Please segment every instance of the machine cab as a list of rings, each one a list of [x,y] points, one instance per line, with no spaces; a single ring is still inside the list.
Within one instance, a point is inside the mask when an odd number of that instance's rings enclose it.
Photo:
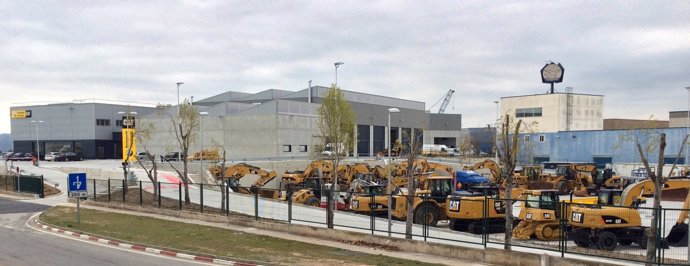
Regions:
[[[451,195],[454,190],[453,187],[453,180],[447,177],[443,178],[429,177],[427,181],[427,188],[430,192],[431,199],[441,203],[445,202],[447,196]]]
[[[534,191],[528,192],[526,199],[525,206],[528,208],[541,209],[556,210],[558,206],[558,201],[559,199],[557,190],[543,190],[541,191]]]
[[[622,201],[622,196],[623,190],[619,189],[602,189],[599,193],[598,200],[598,204],[601,206],[620,206]]]

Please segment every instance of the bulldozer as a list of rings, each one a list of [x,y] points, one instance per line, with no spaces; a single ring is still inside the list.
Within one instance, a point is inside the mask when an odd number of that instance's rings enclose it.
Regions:
[[[561,234],[561,228],[560,223],[561,217],[565,217],[563,211],[559,202],[587,204],[594,204],[598,201],[596,197],[591,197],[566,200],[560,201],[558,190],[548,189],[546,190],[525,190],[516,200],[520,201],[524,200],[518,217],[519,223],[513,230],[512,234],[513,238],[526,240],[535,237],[540,240],[544,240],[549,241],[554,240],[558,240]],[[570,213],[566,208],[565,212]],[[570,204],[565,206],[571,206]]]
[[[644,196],[653,196],[653,182],[648,179],[629,186],[624,190],[616,189],[601,189],[598,199],[599,205],[572,206],[569,222],[573,229],[568,235],[578,246],[596,248],[609,251],[614,250],[618,244],[626,246],[637,243],[640,248],[645,249],[647,244],[647,227],[642,226],[640,215],[637,207],[645,200]],[[668,243],[683,244],[681,239],[687,239],[687,225],[685,221],[687,214],[681,213],[676,224],[666,239],[670,239]],[[690,179],[668,179],[663,184],[662,191],[674,191],[683,190],[687,193],[690,188]],[[689,199],[686,195],[685,208],[687,208]],[[685,231],[682,225],[685,224]]]
[[[413,201],[413,222],[417,224],[424,224],[430,226],[436,226],[440,220],[446,220],[445,207],[447,198],[453,191],[453,176],[430,176],[432,173],[423,173],[419,175],[419,188],[415,190]],[[399,189],[398,193],[392,196],[392,214],[396,219],[405,220],[407,217],[407,198],[409,194],[406,189]]]

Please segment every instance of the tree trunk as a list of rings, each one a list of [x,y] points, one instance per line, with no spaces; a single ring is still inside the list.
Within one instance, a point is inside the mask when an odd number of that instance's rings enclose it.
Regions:
[[[406,223],[405,238],[408,239],[412,239],[412,231],[414,220],[414,210],[413,206],[415,189],[414,182],[415,184],[414,178],[410,171],[408,171],[408,181],[407,188],[408,194],[405,199],[406,199],[407,211],[406,219]]]
[[[638,141],[637,146],[638,150],[649,175],[654,184],[654,194],[653,213],[647,241],[646,265],[653,265],[656,258],[656,246],[657,234],[659,234],[658,222],[659,220],[662,192],[661,188],[663,184],[664,151],[666,144],[666,137],[665,133],[661,133],[660,138],[657,171],[656,173],[651,172],[647,161],[643,154],[641,146]]]

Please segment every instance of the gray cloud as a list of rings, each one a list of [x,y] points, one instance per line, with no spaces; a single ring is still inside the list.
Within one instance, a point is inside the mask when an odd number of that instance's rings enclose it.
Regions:
[[[175,103],[175,82],[184,81],[182,96],[204,98],[229,90],[256,92],[271,88],[297,90],[306,87],[308,79],[325,86],[334,82],[333,62],[345,61],[339,72],[339,85],[344,89],[422,101],[431,107],[449,88],[457,91],[447,111],[463,114],[464,126],[473,127],[491,123],[496,115],[494,101],[503,96],[544,93],[549,86],[541,83],[538,71],[546,61],[561,62],[566,69],[565,81],[556,88],[575,87],[575,92],[605,94],[605,117],[646,118],[653,114],[657,119],[667,119],[668,111],[687,109],[688,70],[690,59],[690,4],[684,1],[528,2],[442,1],[422,3],[414,1],[351,2],[335,1],[235,1],[127,1],[105,2],[56,1],[52,2],[0,2],[4,20],[0,28],[0,61],[1,89],[5,94],[0,101],[0,132],[9,132],[9,106],[14,102],[54,101],[93,98],[155,103]]]

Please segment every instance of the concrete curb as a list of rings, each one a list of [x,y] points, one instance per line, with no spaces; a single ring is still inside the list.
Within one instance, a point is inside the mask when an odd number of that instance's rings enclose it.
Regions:
[[[74,238],[91,241],[103,244],[111,245],[126,249],[130,249],[138,251],[190,260],[221,265],[250,266],[259,266],[260,264],[249,263],[245,262],[227,260],[221,259],[208,255],[194,255],[171,250],[160,249],[138,244],[131,244],[118,240],[108,239],[83,233],[66,230],[50,226],[43,223],[36,218],[31,225],[34,223],[39,227],[35,229],[41,229]]]

